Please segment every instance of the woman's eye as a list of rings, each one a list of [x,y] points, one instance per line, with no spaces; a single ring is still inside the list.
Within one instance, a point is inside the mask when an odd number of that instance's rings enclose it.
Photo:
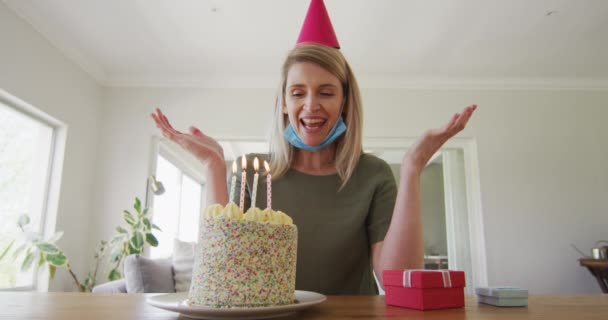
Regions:
[[[323,96],[332,96],[335,95],[331,92],[321,92],[320,94]]]
[[[292,96],[296,97],[300,97],[304,95],[303,94],[302,92],[292,92]]]

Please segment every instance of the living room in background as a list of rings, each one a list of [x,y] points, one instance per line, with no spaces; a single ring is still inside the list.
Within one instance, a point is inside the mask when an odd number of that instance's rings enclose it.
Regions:
[[[34,107],[0,89],[0,163],[0,234],[0,253],[12,254],[16,250],[6,251],[13,240],[25,234],[29,237],[44,237],[54,232],[56,210],[55,206],[58,196],[60,169],[63,156],[63,146],[65,139],[65,127],[58,121]],[[37,254],[23,250],[17,255],[15,260],[10,257],[0,262],[0,290],[45,290],[47,284],[44,276],[38,282]],[[28,253],[37,258],[25,272],[15,261],[22,261]],[[21,231],[17,221],[24,215],[28,215],[30,221]]]

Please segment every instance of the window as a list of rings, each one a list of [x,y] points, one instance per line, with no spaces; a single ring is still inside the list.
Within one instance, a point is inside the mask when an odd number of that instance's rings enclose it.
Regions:
[[[0,254],[7,248],[12,239],[21,234],[16,222],[21,214],[27,214],[31,221],[25,230],[38,233],[43,233],[45,223],[53,155],[55,143],[56,128],[37,110],[0,90],[0,222]],[[35,267],[31,267],[28,272],[20,272],[19,267],[10,257],[0,262],[0,289],[17,290],[26,290],[33,289],[37,286]]]
[[[163,230],[154,232],[159,242],[158,247],[151,247],[147,252],[151,258],[169,257],[172,253],[174,239],[191,242],[197,242],[201,211],[206,204],[203,167],[197,159],[179,146],[171,142],[158,137],[152,137],[153,150],[151,158],[151,169],[148,174],[155,175],[156,179],[163,184],[165,191],[162,195],[153,195],[150,191],[147,198],[154,197],[150,204],[149,199],[143,200],[152,209],[152,222]],[[218,140],[226,155],[226,162],[228,169],[237,155],[268,152],[268,143],[263,141],[249,140]]]
[[[192,174],[187,173],[187,168],[178,161],[171,161],[172,156],[159,154],[156,160],[156,179],[164,184],[165,192],[161,195],[155,196],[153,204],[153,222],[161,228],[163,232],[156,232],[159,243],[158,247],[154,247],[150,248],[150,257],[154,258],[171,256],[173,248],[173,239],[192,242],[196,241],[198,232],[198,223],[202,205],[204,201],[203,185],[194,178]]]

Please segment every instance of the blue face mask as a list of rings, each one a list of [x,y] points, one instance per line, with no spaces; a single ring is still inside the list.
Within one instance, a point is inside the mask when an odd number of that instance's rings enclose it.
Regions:
[[[344,122],[342,117],[340,117],[335,125],[328,135],[319,145],[315,146],[311,146],[304,143],[298,135],[293,127],[290,123],[283,133],[285,139],[291,144],[295,147],[305,150],[310,151],[317,151],[325,147],[333,142],[347,130],[347,127]]]

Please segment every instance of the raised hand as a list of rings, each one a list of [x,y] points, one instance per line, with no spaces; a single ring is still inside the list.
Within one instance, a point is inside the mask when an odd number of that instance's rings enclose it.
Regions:
[[[451,118],[449,122],[442,127],[428,130],[410,147],[403,160],[401,167],[414,173],[419,174],[424,168],[433,155],[437,152],[442,145],[452,137],[464,129],[467,123],[478,105],[472,105],[465,108],[461,113],[457,113]]]
[[[224,163],[224,159],[223,150],[217,141],[201,132],[197,127],[189,127],[189,133],[183,133],[174,129],[164,114],[157,108],[155,113],[152,113],[151,116],[155,122],[157,127],[161,130],[162,135],[167,138],[176,143],[193,155],[202,162],[205,167],[209,167],[209,165],[215,165],[222,166]]]

